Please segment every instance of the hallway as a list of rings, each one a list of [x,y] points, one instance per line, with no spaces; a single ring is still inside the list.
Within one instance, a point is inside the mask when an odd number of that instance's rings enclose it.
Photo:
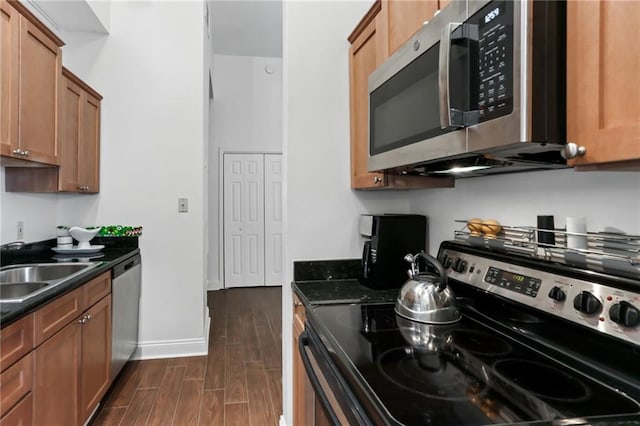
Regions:
[[[167,425],[218,425],[223,426],[238,425],[265,426],[278,424],[282,409],[282,384],[281,287],[258,287],[254,288],[230,289],[208,292],[208,303],[211,320],[208,356],[135,361],[129,363],[114,384],[92,425]]]

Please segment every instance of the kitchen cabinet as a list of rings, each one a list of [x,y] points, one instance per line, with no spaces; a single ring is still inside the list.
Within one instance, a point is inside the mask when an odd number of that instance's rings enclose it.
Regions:
[[[9,158],[52,165],[58,165],[57,129],[58,111],[58,95],[61,65],[61,51],[62,41],[40,22],[17,1],[0,0],[1,29],[0,56],[1,60],[0,95],[2,110],[0,122],[0,155]]]
[[[33,342],[33,315],[30,314],[0,330],[0,426],[19,425],[32,425],[32,394],[33,372],[33,358],[32,354]]]
[[[350,132],[351,164],[351,188],[356,189],[411,189],[435,187],[453,187],[454,179],[411,176],[392,175],[383,173],[371,173],[367,171],[368,153],[368,75],[384,62],[389,55],[388,34],[388,20],[382,13],[385,2],[377,1],[372,7],[348,38],[351,44],[349,51],[350,85]]]
[[[382,0],[380,17],[382,22],[382,28],[386,28],[387,38],[387,45],[385,50],[389,57],[402,46],[408,39],[420,29],[424,22],[430,20],[439,8],[438,0]]]
[[[34,402],[34,424],[50,424],[79,425],[84,424],[110,385],[111,335],[111,275],[110,271],[95,278],[83,286],[61,297],[35,312],[35,332],[36,338],[54,333],[35,349]],[[80,311],[76,316],[71,313]],[[93,303],[99,297],[98,301]]]
[[[9,192],[57,192],[98,193],[100,188],[100,116],[102,96],[67,69],[63,67],[59,103],[60,109],[58,129],[59,155],[60,166],[56,168],[50,167],[7,167],[5,173],[5,190]]]
[[[103,97],[67,69],[62,68],[62,87],[60,105],[60,131],[59,135],[60,155],[60,166],[58,172],[58,191],[98,193],[99,189],[100,141],[100,102]]]
[[[598,1],[576,1],[567,3],[567,140],[584,148],[584,153],[569,162],[580,170],[601,169],[640,170],[640,85],[637,81],[640,70],[640,43],[628,41],[640,39],[640,2]]]
[[[315,423],[314,416],[314,393],[310,382],[307,377],[303,362],[298,349],[298,343],[300,335],[304,332],[304,323],[306,319],[305,308],[297,296],[293,293],[293,373],[294,399],[293,403],[294,413],[293,426],[299,426],[312,425]]]

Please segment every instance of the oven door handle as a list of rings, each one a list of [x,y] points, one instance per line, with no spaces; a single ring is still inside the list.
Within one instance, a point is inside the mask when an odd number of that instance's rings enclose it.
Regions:
[[[320,398],[322,405],[332,424],[338,426],[341,424],[326,395],[323,390],[317,377],[307,353],[304,347],[309,346],[309,338],[305,330],[299,337],[298,342],[298,349],[305,369],[308,377],[313,387],[317,397]]]

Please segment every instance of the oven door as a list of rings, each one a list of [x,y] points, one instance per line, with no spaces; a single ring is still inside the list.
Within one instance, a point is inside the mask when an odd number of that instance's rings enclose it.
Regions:
[[[298,342],[298,349],[308,378],[315,392],[315,425],[368,425],[373,423],[368,418],[360,404],[330,359],[319,338],[308,327],[300,336]]]
[[[467,40],[462,35],[463,26],[466,16],[466,1],[453,1],[420,30],[369,77],[369,170],[403,170],[402,166],[463,154],[467,151],[466,135],[461,116],[456,118],[455,113],[469,110],[469,52]],[[443,111],[452,111],[445,116]]]

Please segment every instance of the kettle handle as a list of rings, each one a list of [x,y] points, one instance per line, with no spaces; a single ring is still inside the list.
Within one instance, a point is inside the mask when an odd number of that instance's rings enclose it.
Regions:
[[[423,252],[420,252],[414,256],[414,264],[419,256],[420,257],[423,258],[427,263],[431,265],[436,269],[439,276],[439,280],[438,289],[439,292],[444,290],[447,286],[447,277],[446,272],[444,268],[440,262],[435,258]]]

